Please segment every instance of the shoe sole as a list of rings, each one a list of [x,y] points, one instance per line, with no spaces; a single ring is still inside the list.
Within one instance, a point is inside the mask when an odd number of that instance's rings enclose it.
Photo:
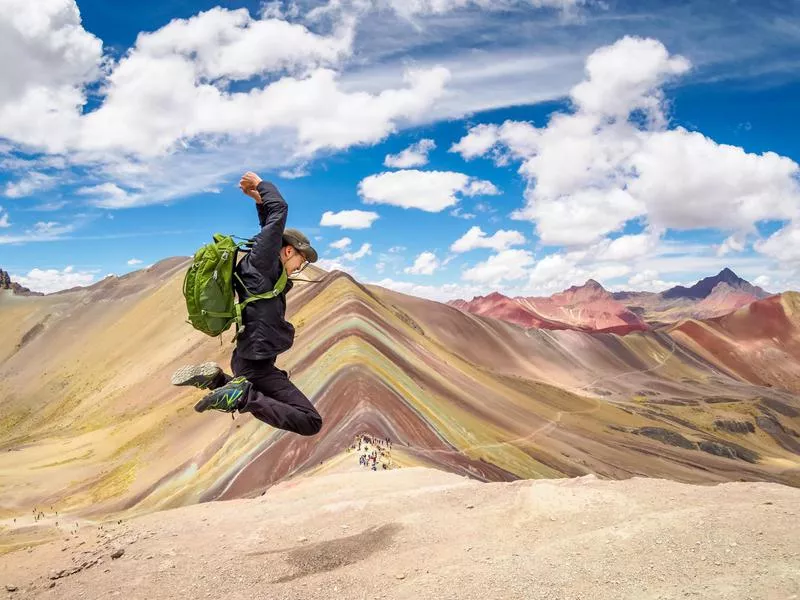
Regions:
[[[211,402],[210,398],[212,394],[208,394],[194,405],[194,410],[199,413],[201,413],[211,409]],[[235,412],[236,409],[228,410],[214,409],[223,412],[230,413]],[[236,400],[237,403],[242,394],[240,393]]]
[[[210,402],[206,401],[206,398],[203,398],[194,405],[194,410],[199,413],[205,412],[208,408],[210,404]]]
[[[221,372],[221,368],[214,362],[207,362],[200,365],[190,365],[179,368],[173,375],[171,379],[172,385],[179,386],[192,386],[199,387],[210,382],[215,376]]]

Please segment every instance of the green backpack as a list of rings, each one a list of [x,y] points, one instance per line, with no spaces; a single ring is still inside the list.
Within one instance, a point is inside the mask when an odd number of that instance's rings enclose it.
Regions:
[[[259,300],[273,299],[282,293],[287,281],[287,274],[284,268],[272,291],[262,294],[251,294],[234,270],[237,263],[237,255],[239,251],[249,251],[250,241],[242,247],[232,237],[216,233],[213,237],[213,242],[203,246],[195,253],[192,263],[185,275],[183,289],[188,311],[188,322],[196,329],[210,336],[219,336],[234,323],[238,332],[242,326],[242,312],[245,306],[251,302]],[[249,295],[243,302],[237,304],[233,284],[234,276]]]

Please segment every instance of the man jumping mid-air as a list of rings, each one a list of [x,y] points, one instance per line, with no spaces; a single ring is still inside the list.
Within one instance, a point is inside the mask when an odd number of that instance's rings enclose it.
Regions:
[[[275,367],[276,356],[290,348],[294,340],[294,326],[285,320],[286,295],[293,285],[289,279],[282,293],[275,298],[255,301],[245,306],[242,314],[243,328],[238,335],[231,362],[234,378],[226,374],[213,362],[179,368],[172,376],[172,384],[213,390],[195,405],[195,410],[201,413],[210,409],[226,412],[247,412],[271,426],[308,436],[318,434],[322,425],[322,418],[308,399],[289,379],[287,372]],[[287,204],[275,186],[248,171],[239,182],[242,191],[255,200],[261,228],[259,234],[254,238],[252,248],[236,266],[239,281],[234,278],[236,292],[242,302],[251,294],[259,294],[272,291],[284,268],[289,275],[299,273],[306,265],[317,261],[318,255],[306,236],[296,229],[285,229],[288,211]]]

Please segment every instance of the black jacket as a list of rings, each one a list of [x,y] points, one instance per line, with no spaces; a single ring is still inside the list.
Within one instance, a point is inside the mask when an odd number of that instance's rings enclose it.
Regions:
[[[282,245],[282,238],[288,214],[288,205],[272,183],[262,181],[257,188],[263,204],[256,204],[261,230],[254,239],[252,250],[244,256],[237,266],[236,271],[249,292],[253,294],[259,294],[271,291],[282,272],[283,267],[279,255]],[[253,360],[272,359],[292,346],[295,334],[293,325],[285,320],[286,294],[292,287],[292,282],[288,280],[284,291],[277,298],[253,301],[244,308],[242,318],[244,326],[237,339],[237,354],[243,358]],[[241,302],[250,295],[234,277],[234,286]]]

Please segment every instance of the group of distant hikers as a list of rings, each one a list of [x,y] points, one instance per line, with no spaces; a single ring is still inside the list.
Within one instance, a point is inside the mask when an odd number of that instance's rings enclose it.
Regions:
[[[379,463],[382,470],[386,470],[392,468],[394,464],[391,459],[390,452],[392,445],[390,438],[379,438],[365,434],[359,434],[348,448],[347,452],[357,451],[360,453],[359,458],[359,465],[377,471]]]
[[[288,206],[276,186],[247,171],[240,180],[240,190],[255,201],[261,231],[242,248],[226,236],[214,235],[214,242],[197,253],[183,284],[191,324],[211,335],[218,335],[233,324],[237,327],[236,344],[231,361],[232,375],[228,375],[214,362],[181,367],[172,375],[172,385],[191,386],[210,391],[193,407],[199,412],[211,410],[247,413],[274,427],[306,436],[316,435],[322,427],[322,418],[308,398],[291,382],[287,373],[276,366],[276,357],[293,346],[295,332],[293,325],[286,320],[286,294],[293,286],[290,276],[298,274],[309,264],[318,261],[318,254],[305,235],[296,229],[286,228]],[[244,255],[237,261],[240,251]]]

